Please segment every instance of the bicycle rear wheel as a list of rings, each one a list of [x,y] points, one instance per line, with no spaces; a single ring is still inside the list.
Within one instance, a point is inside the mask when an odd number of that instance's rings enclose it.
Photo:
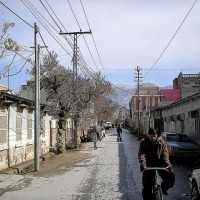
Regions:
[[[163,200],[162,189],[161,191],[161,186],[160,185],[156,187],[156,186],[153,187],[153,191],[154,197],[155,200]]]

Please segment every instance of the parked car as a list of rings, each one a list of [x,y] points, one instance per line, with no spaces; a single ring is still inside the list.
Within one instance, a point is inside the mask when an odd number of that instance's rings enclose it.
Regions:
[[[175,156],[180,156],[185,157],[183,156],[190,157],[196,157],[200,156],[200,146],[196,144],[185,134],[174,133],[168,132],[163,132],[161,135],[161,136],[166,142],[168,146],[169,155],[170,157]]]
[[[79,137],[81,138],[80,139],[82,143],[85,142],[87,142],[87,136],[83,135]]]
[[[93,130],[93,127],[89,127],[87,131],[87,137],[86,135],[87,139],[87,142],[91,142],[92,141],[91,134]]]
[[[104,128],[107,129],[108,129],[112,128],[112,123],[110,122],[105,122],[104,124]]]
[[[191,190],[191,199],[194,200],[200,200],[200,159],[193,165],[195,165],[191,173],[190,174],[189,179],[189,183]]]

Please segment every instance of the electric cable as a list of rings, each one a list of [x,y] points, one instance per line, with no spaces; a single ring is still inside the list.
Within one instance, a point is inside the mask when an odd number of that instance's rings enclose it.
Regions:
[[[70,53],[66,50],[61,41],[59,41],[59,38],[58,40],[54,34],[44,22],[45,21],[41,22],[41,21],[38,16],[39,15],[35,16],[37,15],[33,13],[33,11],[34,13],[33,8],[29,8],[30,6],[29,4],[29,6],[25,4],[24,0],[21,0],[22,2],[33,15],[45,29],[54,39],[61,47],[67,54],[71,57]]]
[[[94,63],[97,70],[98,72],[98,68],[93,56],[90,49],[88,44],[87,43],[85,36],[83,35],[84,40],[87,47],[90,55]],[[81,27],[76,16],[74,11],[69,1],[70,0],[67,0],[71,10],[78,25],[81,32]]]
[[[35,28],[31,25],[17,14],[5,5],[4,3],[0,2],[4,7],[5,7],[16,16],[28,25],[32,28],[34,29]]]
[[[56,25],[60,31],[60,33],[62,29],[60,27],[56,21],[51,14],[47,8],[41,0],[39,0],[42,5],[49,15]],[[46,0],[46,3],[49,7],[57,19],[60,23],[61,25],[65,30],[67,33],[67,31],[57,16],[48,2]],[[69,40],[65,35],[64,37],[67,41],[70,47],[73,49],[73,42]]]
[[[195,1],[190,9],[184,18],[182,22],[172,37],[165,48],[164,49],[158,58],[155,62],[150,68],[147,72],[143,77],[145,77],[151,70],[158,62],[165,52],[171,43],[172,41],[175,37],[182,26],[183,24],[186,20],[193,8],[198,0],[195,0]]]
[[[100,62],[105,75],[106,77],[106,75],[103,65],[102,61],[100,57],[99,51],[98,51],[96,43],[92,32],[92,37],[95,48]],[[88,18],[86,14],[86,12],[82,2],[82,0],[80,0],[82,7],[82,8],[84,12],[85,17],[89,28],[90,31],[91,29]]]

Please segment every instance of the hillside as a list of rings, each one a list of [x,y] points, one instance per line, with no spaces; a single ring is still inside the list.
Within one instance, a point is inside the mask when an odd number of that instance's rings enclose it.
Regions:
[[[121,106],[123,107],[127,107],[129,106],[129,102],[135,91],[135,88],[131,88],[126,86],[118,86],[114,88],[116,95],[113,97],[112,98],[113,101],[117,103]]]
[[[116,95],[112,97],[112,100],[117,103],[121,106],[123,107],[127,107],[128,109],[130,100],[134,93],[136,89],[137,88],[131,88],[130,86],[122,85],[116,85],[116,87],[114,87],[114,92],[115,90]],[[151,83],[144,83],[139,87],[160,87],[156,85]],[[161,87],[159,88],[164,89],[172,89],[172,87],[170,84],[169,86]]]

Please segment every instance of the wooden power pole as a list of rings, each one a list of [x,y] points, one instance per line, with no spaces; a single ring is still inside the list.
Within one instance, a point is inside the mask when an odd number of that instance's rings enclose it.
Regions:
[[[141,72],[140,74],[141,69],[138,65],[136,69],[135,68],[136,72],[135,75],[136,73],[135,79],[136,77],[135,81],[137,82],[137,104],[138,114],[137,112],[138,116],[138,139],[140,139],[140,83],[142,80],[141,81],[142,76],[141,78]]]
[[[85,32],[79,31],[81,32],[77,32],[59,33],[62,34],[73,35],[74,37],[74,41],[73,58],[73,90],[73,106],[72,115],[73,119],[72,128],[74,140],[74,147],[77,148],[78,148],[77,139],[77,98],[77,87],[76,83],[77,75],[77,69],[78,61],[77,63],[78,53],[78,49],[77,40],[79,35],[84,34],[89,34],[93,33],[91,31],[87,32]]]

